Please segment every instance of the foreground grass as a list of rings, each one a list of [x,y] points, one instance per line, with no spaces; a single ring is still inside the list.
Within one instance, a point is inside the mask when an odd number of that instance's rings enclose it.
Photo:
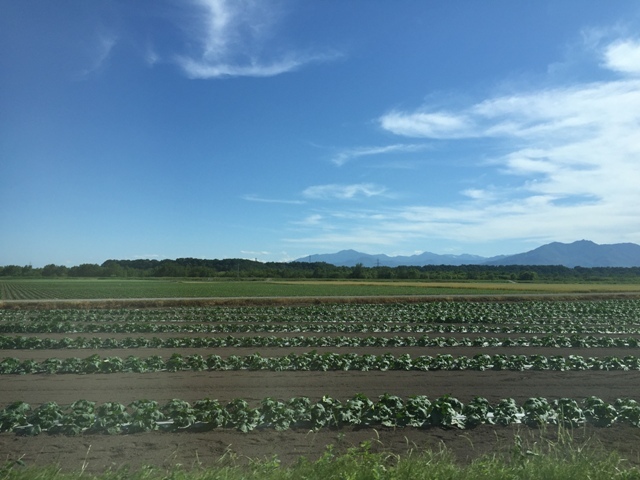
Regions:
[[[169,470],[160,468],[146,467],[136,471],[125,469],[94,475],[82,470],[68,474],[55,467],[39,468],[35,467],[25,468],[16,464],[7,464],[0,468],[0,480],[69,480],[79,478],[102,480],[150,480],[163,479],[186,480],[278,480],[301,479],[316,480],[347,479],[351,480],[386,479],[408,480],[415,479],[487,480],[514,479],[572,479],[581,480],[640,479],[639,468],[629,466],[615,454],[596,449],[575,446],[572,442],[549,444],[544,448],[526,449],[516,437],[516,443],[509,454],[501,456],[485,456],[467,465],[459,465],[444,448],[438,452],[410,453],[403,456],[387,453],[373,453],[369,442],[340,455],[334,455],[331,445],[322,457],[313,463],[303,458],[292,466],[281,466],[277,458],[259,461],[251,461],[238,466],[234,457],[221,459],[219,466],[208,468],[195,467],[187,470],[178,465]]]

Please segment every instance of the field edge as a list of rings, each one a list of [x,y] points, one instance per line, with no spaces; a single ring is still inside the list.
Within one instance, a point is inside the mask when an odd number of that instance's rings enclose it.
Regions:
[[[94,309],[125,308],[161,308],[184,307],[243,306],[303,306],[325,304],[380,304],[446,302],[520,302],[536,300],[541,301],[611,300],[618,299],[640,299],[640,292],[595,292],[589,293],[526,294],[513,294],[497,295],[493,294],[405,295],[351,296],[288,296],[266,297],[214,297],[138,298],[82,299],[39,299],[17,300],[0,300],[0,310],[21,309]]]

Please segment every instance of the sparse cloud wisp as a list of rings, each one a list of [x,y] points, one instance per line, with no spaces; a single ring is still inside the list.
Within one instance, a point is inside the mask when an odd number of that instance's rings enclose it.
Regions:
[[[373,184],[365,183],[367,184],[355,184],[347,185],[333,184],[310,186],[303,191],[303,197],[311,199],[330,199],[349,200],[359,197],[363,197],[367,198],[375,196],[382,195],[386,190],[384,187]]]
[[[328,61],[338,57],[338,53],[303,53],[290,50],[278,55],[268,53],[276,49],[266,47],[276,34],[276,27],[281,15],[276,4],[253,0],[198,0],[195,4],[198,8],[199,14],[193,24],[186,27],[188,34],[198,46],[189,53],[176,56],[175,61],[190,79],[209,79],[244,76],[253,77],[269,77],[293,71],[308,63]]]
[[[423,144],[393,144],[393,145],[366,147],[356,147],[343,150],[332,157],[332,162],[338,166],[341,166],[350,161],[362,157],[373,156],[385,154],[402,153],[416,152],[424,150],[428,148],[428,146]]]

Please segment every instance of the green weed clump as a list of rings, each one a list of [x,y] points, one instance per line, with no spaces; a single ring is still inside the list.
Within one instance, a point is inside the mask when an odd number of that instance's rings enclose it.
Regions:
[[[504,479],[543,480],[561,479],[566,480],[623,480],[640,479],[640,469],[627,465],[617,454],[585,445],[581,446],[575,445],[572,439],[560,429],[557,442],[547,441],[536,442],[530,447],[517,435],[513,447],[507,453],[484,456],[468,464],[461,464],[443,447],[440,451],[410,452],[404,455],[374,451],[371,442],[366,442],[341,454],[335,454],[332,446],[328,446],[323,455],[315,462],[302,457],[292,466],[282,466],[277,457],[261,460],[242,461],[232,454],[225,455],[216,466],[206,468],[198,465],[188,468],[178,465],[170,469],[148,466],[135,471],[125,468],[96,475],[85,472],[85,465],[77,472],[64,472],[58,467],[25,467],[19,463],[8,463],[0,468],[0,480],[69,480],[81,478],[91,480],[308,480],[429,480],[500,480]]]

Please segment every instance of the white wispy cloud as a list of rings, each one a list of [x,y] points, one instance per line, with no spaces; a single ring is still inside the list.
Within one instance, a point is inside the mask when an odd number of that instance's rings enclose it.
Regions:
[[[108,60],[114,48],[118,42],[118,38],[116,34],[112,32],[110,33],[103,32],[98,35],[94,44],[92,44],[90,53],[91,57],[90,64],[87,68],[83,69],[80,73],[81,77],[85,77],[101,69]]]
[[[177,56],[176,61],[188,77],[196,79],[206,79],[239,76],[264,77],[277,75],[295,70],[308,63],[329,61],[341,56],[337,52],[314,53],[291,51],[272,56],[268,47],[275,34],[275,28],[281,16],[277,3],[265,0],[194,0],[199,15],[188,28],[188,33],[199,46],[188,54]]]
[[[340,166],[352,160],[362,157],[386,154],[394,153],[415,152],[427,149],[429,146],[422,144],[394,144],[392,145],[380,146],[358,147],[346,149],[339,152],[332,158],[332,162],[337,165]]]
[[[433,112],[421,111],[411,113],[396,111],[392,111],[381,117],[380,122],[382,128],[396,134],[411,137],[438,138],[461,138],[474,136],[474,126],[470,118],[466,118],[464,113]]]
[[[293,222],[296,225],[303,226],[316,227],[322,224],[324,217],[323,215],[315,213],[310,215],[299,221]]]
[[[256,251],[243,250],[239,251],[244,255],[257,256],[267,256],[272,255],[272,252],[266,251]]]
[[[640,74],[640,39],[625,39],[614,43],[608,46],[605,51],[604,57],[604,63],[605,67],[622,73],[636,75]]]
[[[277,199],[270,198],[266,198],[251,194],[247,194],[242,196],[241,198],[247,201],[265,203],[294,204],[292,205],[304,204],[305,202],[301,200]]]
[[[346,200],[353,199],[357,197],[371,197],[383,194],[386,190],[384,187],[369,183],[353,184],[347,185],[333,184],[310,186],[303,191],[303,196],[310,199],[335,199]]]
[[[488,160],[478,158],[484,168],[494,169],[485,181],[494,183],[497,178],[509,179],[501,188],[478,180],[472,187],[460,191],[457,201],[443,206],[435,201],[395,207],[379,208],[375,213],[362,210],[339,211],[344,217],[327,215],[325,221],[334,227],[331,231],[310,229],[303,243],[322,245],[387,245],[395,248],[417,239],[465,242],[493,242],[504,240],[572,241],[586,237],[599,243],[640,242],[640,187],[640,40],[625,38],[591,50],[592,57],[609,72],[609,80],[585,82],[496,95],[460,108],[420,108],[413,111],[392,110],[379,118],[380,127],[402,137],[441,140],[441,152],[448,143],[468,139],[479,140],[501,153]]]

